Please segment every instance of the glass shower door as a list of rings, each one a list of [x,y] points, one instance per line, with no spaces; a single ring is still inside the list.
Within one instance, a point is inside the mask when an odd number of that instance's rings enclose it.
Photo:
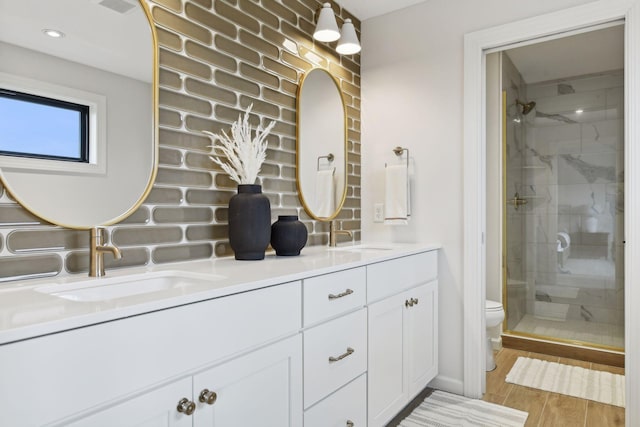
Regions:
[[[517,68],[505,50],[502,62],[503,100],[503,226],[504,268],[507,315],[506,328],[509,332],[620,350],[624,347],[624,168],[624,101],[624,70],[572,76],[538,82],[528,82],[522,77],[526,72]]]

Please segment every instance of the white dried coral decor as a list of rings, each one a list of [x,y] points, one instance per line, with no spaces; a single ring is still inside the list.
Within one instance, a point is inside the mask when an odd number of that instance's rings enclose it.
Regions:
[[[208,131],[201,131],[210,136],[214,143],[211,147],[214,154],[210,158],[217,164],[238,184],[254,184],[265,160],[268,143],[267,137],[274,126],[276,121],[271,121],[265,129],[260,124],[255,131],[255,135],[252,139],[252,130],[249,121],[250,113],[253,105],[251,103],[244,114],[239,116],[237,121],[232,124],[230,137],[224,130],[219,135]],[[220,145],[215,145],[216,140],[220,140]]]

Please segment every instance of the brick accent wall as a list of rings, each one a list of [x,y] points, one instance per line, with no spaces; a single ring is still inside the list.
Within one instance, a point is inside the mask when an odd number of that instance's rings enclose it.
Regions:
[[[340,56],[334,50],[335,44],[314,43],[311,36],[317,11],[323,2],[315,0],[144,0],[150,9],[157,32],[159,48],[159,164],[157,177],[150,195],[135,213],[123,221],[108,228],[109,240],[123,251],[123,258],[117,261],[105,256],[107,269],[156,264],[231,255],[227,237],[227,206],[236,186],[208,157],[210,140],[201,134],[201,129],[216,132],[228,129],[249,104],[253,104],[252,122],[265,124],[274,119],[277,123],[269,138],[268,156],[260,176],[264,192],[271,201],[273,221],[281,214],[298,214],[309,230],[308,246],[328,244],[328,224],[312,220],[304,211],[298,199],[295,180],[296,154],[296,96],[300,79],[305,71],[315,67],[327,68],[340,82],[348,113],[347,199],[338,219],[344,229],[353,230],[356,240],[360,239],[361,126],[360,117],[360,55]],[[27,278],[84,273],[88,270],[88,231],[72,230],[47,224],[32,215],[11,199],[0,183],[0,281],[5,282]],[[340,26],[345,18],[352,18],[359,33],[360,22],[332,1]]]

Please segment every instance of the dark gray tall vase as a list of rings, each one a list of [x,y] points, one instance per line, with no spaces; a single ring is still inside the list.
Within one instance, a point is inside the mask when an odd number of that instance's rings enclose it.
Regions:
[[[230,246],[234,251],[236,260],[262,260],[265,256],[265,251],[269,244],[271,233],[270,203],[268,198],[262,193],[260,185],[240,184],[237,188],[239,192],[230,199],[228,212],[229,238]]]

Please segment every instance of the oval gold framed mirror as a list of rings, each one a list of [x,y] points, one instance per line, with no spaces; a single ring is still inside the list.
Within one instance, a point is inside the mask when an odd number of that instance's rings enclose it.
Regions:
[[[0,110],[10,108],[16,100],[24,103],[25,97],[65,102],[86,107],[86,114],[74,122],[71,135],[82,134],[82,138],[64,136],[57,140],[53,137],[63,126],[51,112],[26,108],[20,117],[27,125],[3,133],[14,138],[0,136],[0,179],[12,197],[33,214],[49,222],[69,228],[84,229],[119,222],[135,211],[150,191],[156,176],[158,153],[157,128],[157,100],[158,48],[155,28],[146,2],[139,0],[120,0],[113,2],[78,0],[43,1],[39,0],[0,0]],[[18,146],[53,145],[59,142],[80,144],[86,152],[84,157],[72,159],[42,156],[40,152],[17,153],[11,148]],[[58,38],[47,37],[49,30],[59,30]]]
[[[347,118],[346,109],[339,83],[326,69],[314,68],[307,72],[302,78],[299,86],[297,100],[297,184],[300,200],[306,212],[315,220],[328,221],[336,217],[340,211],[346,198],[347,148],[346,122]]]

